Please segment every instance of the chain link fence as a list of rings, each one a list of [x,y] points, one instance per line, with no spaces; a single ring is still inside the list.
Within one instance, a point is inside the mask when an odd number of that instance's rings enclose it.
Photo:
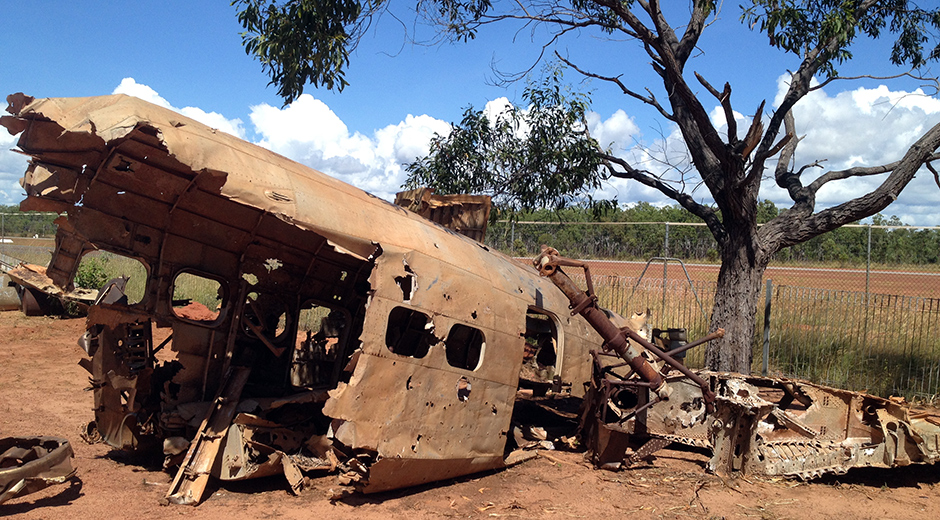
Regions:
[[[909,398],[934,399],[940,392],[940,266],[940,227],[850,225],[778,253],[765,273],[767,299],[761,299],[754,339],[754,364],[751,371],[811,380],[828,385],[884,395],[902,395]],[[704,224],[684,223],[618,222],[614,223],[498,222],[488,232],[487,244],[517,257],[534,257],[542,243],[552,245],[565,256],[588,260],[601,304],[629,317],[632,313],[650,310],[654,328],[686,327],[691,339],[707,334],[719,268],[717,245]],[[703,349],[692,349],[686,363],[702,367]]]
[[[766,272],[768,298],[761,301],[754,338],[754,373],[767,369],[768,374],[808,379],[828,385],[878,394],[933,399],[940,393],[940,228],[854,225],[840,229],[779,253]],[[515,257],[535,257],[542,243],[554,246],[565,256],[589,260],[595,288],[602,305],[625,316],[650,311],[650,324],[657,328],[685,327],[693,339],[707,334],[719,267],[716,242],[704,225],[687,223],[495,222],[487,233],[487,244]],[[0,213],[0,254],[45,266],[54,247],[55,213]],[[685,362],[694,367],[703,367],[703,348],[691,349]],[[767,300],[771,311],[764,313]]]

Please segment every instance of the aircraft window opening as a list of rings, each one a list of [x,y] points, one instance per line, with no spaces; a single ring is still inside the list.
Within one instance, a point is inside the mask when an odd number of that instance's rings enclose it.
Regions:
[[[433,327],[429,316],[418,311],[404,307],[395,307],[389,314],[386,336],[386,346],[392,352],[399,355],[420,358],[426,357],[431,345],[438,342],[433,333]]]
[[[79,263],[73,282],[76,288],[100,290],[96,303],[133,305],[141,302],[145,295],[149,277],[148,269],[140,260],[106,251],[94,251],[84,254]]]
[[[345,366],[346,360],[343,351],[343,345],[346,331],[349,327],[349,317],[344,311],[319,305],[313,302],[308,302],[301,307],[297,319],[298,327],[291,358],[291,384],[295,387],[314,387],[332,384],[334,379],[338,375],[337,362]]]
[[[445,341],[445,352],[447,361],[450,366],[470,370],[475,370],[479,367],[485,346],[485,340],[483,332],[478,329],[457,323],[452,326]]]
[[[171,285],[172,295],[172,311],[176,317],[195,322],[213,322],[217,320],[228,303],[228,297],[225,285],[219,280],[203,275],[187,271],[181,271],[175,277]]]
[[[551,316],[536,309],[530,309],[526,314],[525,348],[522,367],[520,371],[520,383],[526,382],[526,387],[530,384],[540,385],[552,382],[556,374],[558,346],[558,333],[556,325]]]

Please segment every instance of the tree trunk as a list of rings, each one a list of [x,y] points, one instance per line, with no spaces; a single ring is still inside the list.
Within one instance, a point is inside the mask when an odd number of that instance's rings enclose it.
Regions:
[[[763,254],[757,244],[756,232],[736,230],[730,232],[727,241],[721,248],[722,263],[719,275],[711,323],[711,332],[720,328],[726,329],[724,338],[708,343],[705,358],[706,367],[711,370],[737,372],[749,375],[752,361],[752,340],[756,325],[756,308],[761,295],[762,279],[770,256]]]

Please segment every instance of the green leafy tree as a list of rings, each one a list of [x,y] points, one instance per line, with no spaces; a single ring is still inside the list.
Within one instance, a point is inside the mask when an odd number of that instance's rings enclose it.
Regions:
[[[524,108],[510,106],[490,120],[483,111],[470,107],[465,110],[462,121],[446,136],[437,135],[431,141],[429,155],[409,165],[406,187],[413,188],[424,186],[433,187],[440,193],[474,193],[491,195],[496,209],[511,212],[544,208],[562,209],[580,198],[590,198],[588,193],[602,186],[603,176],[599,173],[602,160],[597,142],[587,134],[586,112],[590,100],[586,95],[572,92],[564,86],[562,67],[549,67],[540,81],[529,83],[523,93]]]
[[[742,20],[767,36],[769,45],[798,57],[785,94],[765,118],[762,102],[747,129],[739,129],[734,116],[731,84],[716,88],[702,75],[686,70],[698,48],[703,32],[727,21],[717,17],[717,0],[691,0],[683,4],[653,0],[526,0],[492,3],[488,0],[434,0],[416,5],[419,13],[436,24],[445,39],[464,40],[475,37],[483,25],[519,22],[531,25],[533,37],[543,37],[546,49],[568,37],[598,36],[623,45],[621,58],[631,55],[648,62],[657,78],[657,85],[632,86],[630,73],[611,75],[589,70],[557,54],[558,59],[585,76],[604,82],[623,93],[628,101],[646,104],[680,132],[693,168],[676,170],[684,177],[675,183],[597,147],[593,150],[602,165],[601,182],[606,176],[630,179],[657,190],[705,222],[717,242],[721,266],[711,326],[726,329],[725,339],[710,343],[705,358],[709,368],[749,372],[756,309],[765,267],[778,251],[877,213],[889,205],[925,163],[935,159],[940,140],[940,125],[929,130],[891,163],[824,172],[812,181],[802,176],[812,165],[794,165],[795,152],[800,140],[791,108],[813,90],[839,79],[837,67],[851,57],[850,47],[859,39],[892,35],[890,61],[917,67],[939,57],[935,34],[940,26],[940,8],[923,8],[911,0],[749,0],[741,8]],[[237,0],[248,52],[258,58],[287,102],[301,93],[305,83],[342,88],[349,52],[374,14],[386,7],[382,0]],[[495,124],[504,133],[518,137],[515,126],[482,120],[473,112],[458,127],[476,128],[492,142],[507,141],[508,157],[484,145],[478,151],[472,140],[460,145],[472,173],[488,167],[504,168],[500,178],[529,177],[530,183],[509,183],[520,190],[519,205],[553,204],[571,194],[563,190],[590,189],[598,183],[594,178],[556,179],[542,172],[568,177],[573,171],[560,165],[543,143],[531,145],[505,136],[488,135],[484,126]],[[876,174],[886,174],[878,186],[868,194],[822,210],[816,209],[816,195],[823,185]],[[794,203],[758,228],[760,181],[768,169]],[[551,117],[547,133],[530,127],[528,135],[537,141],[567,130]],[[690,191],[699,183],[711,194],[715,206],[698,203]],[[710,116],[710,106],[719,104],[726,120],[717,126]],[[552,115],[551,103],[557,101],[564,114],[570,95],[542,105]],[[527,152],[547,152],[545,161]],[[746,69],[746,56],[733,57]],[[438,147],[432,154],[450,153],[446,147]],[[528,96],[527,103],[534,104],[540,96]]]

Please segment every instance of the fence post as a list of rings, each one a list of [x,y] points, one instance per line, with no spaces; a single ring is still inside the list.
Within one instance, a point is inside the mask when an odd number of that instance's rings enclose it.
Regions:
[[[665,233],[664,244],[663,257],[670,257],[669,250],[669,223],[665,221]]]
[[[510,245],[510,249],[514,247],[515,226],[515,222],[514,219],[511,223],[511,234]]]
[[[668,273],[668,258],[670,257],[669,252],[669,223],[665,221],[664,255],[663,264],[662,296],[662,305],[661,303],[662,314],[665,315],[666,293]]]
[[[870,291],[871,256],[872,224],[868,224],[867,229],[868,229],[867,238],[866,268],[866,304],[868,303]]]
[[[762,359],[762,376],[768,376],[769,366],[770,325],[771,315],[772,289],[772,280],[767,278],[766,285],[766,294],[764,318],[763,354]]]

